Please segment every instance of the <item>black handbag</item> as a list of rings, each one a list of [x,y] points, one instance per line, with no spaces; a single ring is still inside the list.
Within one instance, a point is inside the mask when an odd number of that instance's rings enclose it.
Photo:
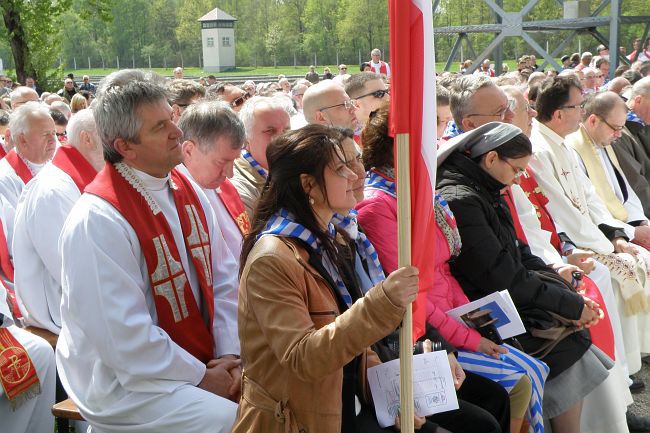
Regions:
[[[538,358],[543,358],[549,354],[557,345],[561,341],[571,335],[581,330],[573,321],[553,312],[547,311],[545,312],[551,316],[554,325],[543,329],[534,327],[530,327],[530,334],[534,337],[546,340],[540,347],[533,351],[527,353]],[[554,271],[541,270],[536,272],[541,280],[549,284],[559,284],[564,288],[575,293],[575,289],[559,275]]]

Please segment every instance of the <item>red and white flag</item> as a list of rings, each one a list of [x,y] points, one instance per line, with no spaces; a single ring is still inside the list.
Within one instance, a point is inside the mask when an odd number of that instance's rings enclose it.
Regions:
[[[436,122],[435,61],[432,9],[431,0],[389,0],[391,78],[390,82],[391,88],[389,120],[389,132],[394,138],[399,134],[409,134],[410,149],[411,243],[412,265],[419,269],[420,285],[417,299],[413,305],[413,338],[417,339],[425,333],[427,290],[433,286],[433,261],[435,245],[435,225],[434,202],[436,167]]]

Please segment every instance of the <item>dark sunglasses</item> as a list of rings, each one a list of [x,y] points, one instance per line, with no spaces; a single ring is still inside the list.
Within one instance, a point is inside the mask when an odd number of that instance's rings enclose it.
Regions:
[[[244,104],[250,97],[251,96],[247,93],[245,93],[245,94],[237,98],[230,103],[230,105],[232,108],[236,108]]]
[[[376,97],[376,98],[380,99],[384,98],[385,95],[389,95],[390,93],[389,89],[384,89],[386,90],[380,90],[363,95],[360,96],[355,99],[360,99],[365,97],[372,96]]]

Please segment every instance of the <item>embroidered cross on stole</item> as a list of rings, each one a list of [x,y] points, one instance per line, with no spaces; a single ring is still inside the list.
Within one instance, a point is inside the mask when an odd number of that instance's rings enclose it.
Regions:
[[[200,202],[190,182],[178,170],[172,170],[170,179],[171,189],[181,225],[184,242],[198,277],[204,308],[209,317],[208,324],[203,319],[201,310],[192,292],[186,271],[182,265],[179,252],[170,227],[163,213],[130,168],[120,163],[114,165],[108,163],[91,184],[86,187],[86,192],[99,196],[115,207],[136,231],[146,262],[160,327],[166,331],[172,340],[204,363],[213,358],[213,347],[212,326],[214,314],[212,270],[210,239],[207,229],[207,221]]]

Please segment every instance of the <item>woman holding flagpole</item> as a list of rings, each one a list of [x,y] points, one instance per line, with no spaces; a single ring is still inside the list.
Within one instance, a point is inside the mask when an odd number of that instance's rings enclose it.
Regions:
[[[338,232],[330,222],[335,213],[347,213],[356,203],[352,189],[358,177],[348,166],[342,146],[343,136],[335,129],[317,125],[310,125],[279,137],[267,148],[269,175],[256,211],[252,230],[243,245],[238,318],[242,362],[244,366],[242,397],[233,433],[260,431],[272,433],[305,431],[331,433],[355,430],[355,396],[367,400],[366,369],[380,361],[368,347],[391,332],[399,325],[407,305],[416,298],[419,271],[411,266],[398,269],[364,294],[356,282],[354,272],[349,266],[350,253],[346,248],[345,234]]]
[[[525,170],[532,153],[531,143],[518,127],[508,124],[493,122],[450,140],[439,149],[437,188],[455,215],[462,245],[450,268],[469,299],[477,299],[498,290],[508,290],[528,331],[518,338],[526,352],[537,356],[550,367],[549,377],[544,388],[543,410],[555,433],[579,433],[582,399],[605,380],[613,363],[605,354],[591,344],[587,328],[597,323],[601,313],[599,305],[569,287],[540,259],[532,254],[528,246],[517,239],[511,214],[501,195],[502,190],[515,182]]]

